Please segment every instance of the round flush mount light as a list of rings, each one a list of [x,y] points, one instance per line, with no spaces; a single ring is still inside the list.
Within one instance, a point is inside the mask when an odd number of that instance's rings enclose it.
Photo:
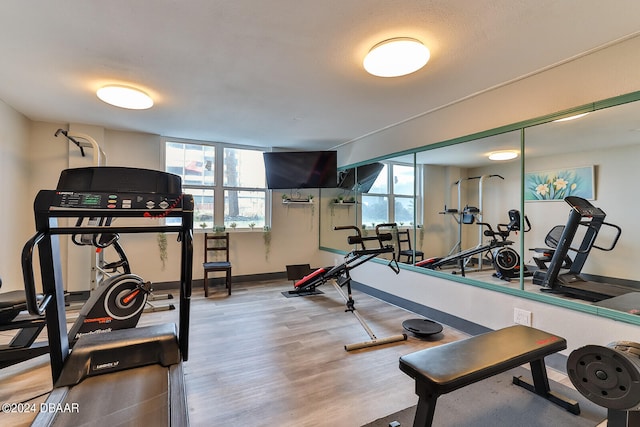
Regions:
[[[134,109],[138,110],[147,109],[153,106],[153,101],[151,97],[142,91],[131,87],[120,85],[108,85],[98,89],[97,94],[98,98],[104,102],[117,107],[128,109]]]
[[[501,151],[491,152],[488,156],[489,159],[495,161],[504,161],[513,159],[517,157],[518,157],[518,152],[513,150],[505,150]]]
[[[426,65],[430,57],[430,51],[423,43],[416,39],[404,37],[385,40],[375,45],[366,56],[363,63],[365,70],[372,75],[382,77],[396,77],[406,75],[414,72],[420,69]]]

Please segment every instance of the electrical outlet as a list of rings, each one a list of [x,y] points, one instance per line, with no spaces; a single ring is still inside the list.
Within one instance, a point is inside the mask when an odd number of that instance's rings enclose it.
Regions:
[[[532,312],[530,311],[525,310],[517,308],[514,308],[514,323],[523,325],[528,326],[532,326]]]

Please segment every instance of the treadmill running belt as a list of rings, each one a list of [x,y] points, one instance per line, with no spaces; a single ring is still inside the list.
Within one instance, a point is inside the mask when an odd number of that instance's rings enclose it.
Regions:
[[[54,426],[118,426],[169,425],[169,392],[168,369],[159,365],[148,366],[87,378],[81,383],[69,389],[65,402],[70,404],[77,403],[77,412],[60,413],[55,419]]]

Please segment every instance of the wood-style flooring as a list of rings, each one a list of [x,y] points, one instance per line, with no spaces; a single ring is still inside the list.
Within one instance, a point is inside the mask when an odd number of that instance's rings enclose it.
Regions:
[[[407,341],[348,352],[344,350],[344,345],[366,341],[370,339],[353,314],[345,312],[344,300],[330,284],[319,287],[324,293],[317,296],[286,298],[280,292],[292,289],[291,282],[277,281],[234,283],[233,294],[227,297],[225,289],[212,287],[210,297],[205,299],[201,288],[193,289],[189,360],[184,363],[190,426],[232,426],[249,427],[270,426],[321,427],[326,426],[357,427],[417,403],[413,381],[398,369],[398,357],[423,348],[465,338],[466,334],[445,326],[442,333],[425,340],[410,336]],[[52,387],[47,355],[0,371],[0,403],[30,402],[39,407]],[[402,322],[417,315],[355,291],[356,308],[379,338],[403,333]],[[177,322],[177,310],[143,314],[140,324]],[[0,426],[28,426],[36,414],[0,414]],[[549,371],[549,378],[571,384],[563,375]]]

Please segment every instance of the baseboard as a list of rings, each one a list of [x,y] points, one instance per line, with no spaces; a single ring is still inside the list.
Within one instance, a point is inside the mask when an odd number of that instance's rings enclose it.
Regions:
[[[275,272],[232,276],[232,282],[253,282],[257,281],[280,280],[287,281],[287,273],[283,271],[281,272]],[[153,282],[153,286],[154,291],[171,290],[175,290],[179,289],[179,281],[168,281],[166,282]],[[223,284],[224,279],[223,277],[209,278],[211,284]],[[203,279],[192,279],[192,287],[203,287]]]

